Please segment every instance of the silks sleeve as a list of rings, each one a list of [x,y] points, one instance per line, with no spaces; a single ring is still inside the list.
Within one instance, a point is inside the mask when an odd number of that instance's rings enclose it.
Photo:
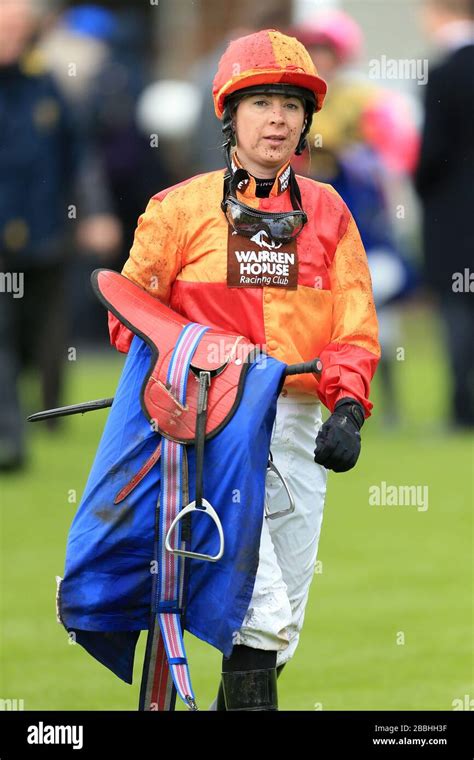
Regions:
[[[330,268],[330,278],[333,301],[333,309],[331,339],[320,354],[323,365],[318,391],[321,400],[331,412],[342,397],[353,397],[364,407],[366,417],[370,416],[373,405],[369,400],[370,384],[376,369],[381,353],[378,338],[378,325],[373,296],[371,279],[365,251],[355,221],[345,206],[349,221],[336,248]]]
[[[146,209],[139,219],[129,257],[122,270],[122,274],[167,305],[170,301],[171,287],[181,267],[181,257],[175,231],[170,220],[176,216],[169,205],[169,199],[165,198],[161,200],[156,196],[150,200]],[[119,351],[127,353],[134,334],[109,312],[108,323],[111,344]]]

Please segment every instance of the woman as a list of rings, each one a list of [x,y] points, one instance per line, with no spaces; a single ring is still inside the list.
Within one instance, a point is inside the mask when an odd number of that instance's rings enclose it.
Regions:
[[[289,161],[303,150],[314,112],[322,107],[326,88],[305,48],[298,41],[273,30],[266,30],[232,41],[220,61],[213,88],[216,115],[222,122],[227,169],[200,175],[156,194],[140,219],[131,253],[122,273],[191,320],[244,335],[271,355],[289,364],[321,357],[324,368],[319,382],[313,374],[288,377],[279,400],[271,447],[274,462],[289,484],[297,507],[292,514],[273,520],[263,520],[258,568],[251,602],[229,658],[224,658],[217,710],[277,710],[276,672],[292,657],[297,646],[317,554],[326,488],[327,470],[346,471],[354,466],[360,453],[360,428],[370,412],[369,388],[380,354],[370,278],[363,246],[349,210],[331,187],[294,174]],[[287,502],[280,482],[270,473],[267,483],[267,499],[272,512],[285,508]],[[128,330],[110,315],[111,342],[121,351],[127,351],[132,337]],[[332,414],[322,425],[321,402]]]

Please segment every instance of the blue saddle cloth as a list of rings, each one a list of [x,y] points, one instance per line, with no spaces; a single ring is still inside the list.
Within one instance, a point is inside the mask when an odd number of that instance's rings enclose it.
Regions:
[[[141,408],[140,391],[150,364],[150,349],[140,338],[134,337],[87,483],[86,488],[69,533],[64,574],[58,597],[58,612],[64,626],[88,652],[126,682],[131,683],[135,648],[141,630],[149,629],[156,507],[161,485],[160,463],[156,464],[123,502],[114,505],[115,496],[141,468],[160,441],[160,435],[153,431]],[[204,496],[216,509],[224,529],[225,551],[222,559],[214,563],[198,560],[187,560],[186,609],[184,628],[229,656],[233,645],[233,633],[239,630],[249,605],[255,581],[264,508],[266,468],[278,395],[284,382],[285,364],[267,356],[259,356],[248,369],[240,403],[233,417],[220,433],[205,443]],[[190,550],[212,555],[218,550],[218,537],[215,527],[207,515],[192,513]],[[187,447],[190,501],[195,498],[195,469],[194,446]]]

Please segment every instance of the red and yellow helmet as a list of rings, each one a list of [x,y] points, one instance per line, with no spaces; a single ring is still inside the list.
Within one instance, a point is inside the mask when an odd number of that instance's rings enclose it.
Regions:
[[[287,36],[274,29],[268,29],[242,37],[230,43],[220,60],[218,70],[213,83],[213,95],[215,111],[218,118],[222,119],[226,98],[239,91],[251,87],[280,84],[288,85],[310,91],[315,99],[315,111],[319,111],[322,107],[327,88],[326,82],[319,77],[313,61],[305,48],[296,38]]]

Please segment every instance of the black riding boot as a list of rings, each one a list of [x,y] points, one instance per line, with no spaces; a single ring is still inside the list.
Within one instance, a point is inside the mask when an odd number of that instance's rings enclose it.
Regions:
[[[223,658],[222,669],[222,678],[217,701],[217,710],[225,710],[229,711],[242,710],[257,711],[278,709],[277,686],[276,651],[269,651],[259,650],[244,646],[236,645],[233,650],[230,658]]]
[[[278,711],[276,668],[261,670],[250,671],[238,671],[222,673],[223,690],[227,711]]]
[[[226,711],[226,704],[224,694],[222,679],[220,684],[217,697],[210,709],[218,711]],[[281,673],[284,668],[286,663],[282,664],[276,668],[277,680]]]

